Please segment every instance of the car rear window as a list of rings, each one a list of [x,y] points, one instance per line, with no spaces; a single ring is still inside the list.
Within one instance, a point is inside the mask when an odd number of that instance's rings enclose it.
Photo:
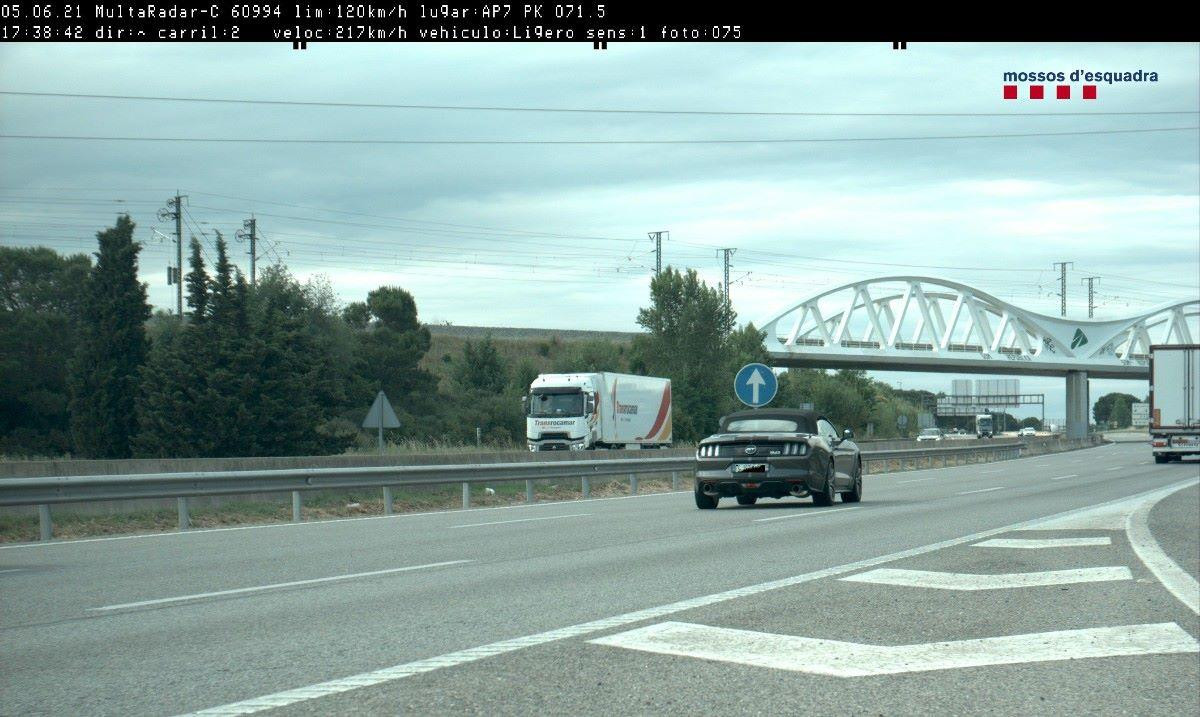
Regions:
[[[797,433],[815,433],[812,427],[807,425],[807,421],[791,419],[771,418],[749,418],[747,419],[738,419],[730,421],[724,429],[728,432],[774,432]]]

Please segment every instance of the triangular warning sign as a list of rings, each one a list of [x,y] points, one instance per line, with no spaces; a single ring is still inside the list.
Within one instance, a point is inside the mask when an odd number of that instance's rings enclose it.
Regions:
[[[400,423],[391,405],[383,391],[379,391],[362,425],[363,428],[399,428]]]

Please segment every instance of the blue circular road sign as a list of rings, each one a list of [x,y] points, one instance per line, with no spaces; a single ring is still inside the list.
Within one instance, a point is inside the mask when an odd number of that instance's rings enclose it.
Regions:
[[[766,365],[759,363],[751,363],[742,367],[738,372],[735,378],[735,393],[738,399],[746,405],[755,408],[766,405],[775,397],[778,387],[777,379],[773,371]]]

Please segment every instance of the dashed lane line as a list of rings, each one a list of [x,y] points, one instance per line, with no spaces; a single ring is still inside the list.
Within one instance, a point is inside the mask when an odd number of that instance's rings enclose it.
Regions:
[[[998,486],[989,488],[967,491],[960,492],[956,494],[960,496],[964,495],[968,495],[995,491],[1007,489],[1003,486]]]
[[[118,610],[170,604],[216,597],[247,594],[285,588],[312,585],[426,569],[472,562],[471,560],[456,560],[427,564],[349,574],[320,578],[233,589],[166,598],[155,599],[90,608],[91,612],[109,612]]]
[[[450,529],[454,529],[496,525],[532,522],[553,520],[577,517],[584,517],[589,516],[592,514],[571,514],[507,520],[447,526]]]
[[[1071,478],[1079,477],[1078,474],[1070,474],[1062,476],[1054,477],[1050,478],[1050,480],[1055,481]]]
[[[857,505],[853,507],[835,508],[834,509],[817,511],[818,510],[809,509],[802,512],[791,513],[787,515],[756,519],[753,522],[763,522],[811,516],[817,517],[843,511],[856,509]]]

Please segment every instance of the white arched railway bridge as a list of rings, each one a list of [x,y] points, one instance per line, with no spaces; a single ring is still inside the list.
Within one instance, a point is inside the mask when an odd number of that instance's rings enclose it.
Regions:
[[[1066,376],[1068,436],[1085,435],[1090,405],[1087,388],[1087,378],[1147,379],[1149,375],[1149,347],[1160,344],[1193,344],[1200,338],[1200,298],[1165,303],[1148,311],[1118,319],[1080,319],[1045,315],[1024,309],[968,285],[939,278],[916,276],[888,276],[851,283],[822,291],[772,316],[762,326],[773,365],[782,367],[853,368],[874,370]]]

